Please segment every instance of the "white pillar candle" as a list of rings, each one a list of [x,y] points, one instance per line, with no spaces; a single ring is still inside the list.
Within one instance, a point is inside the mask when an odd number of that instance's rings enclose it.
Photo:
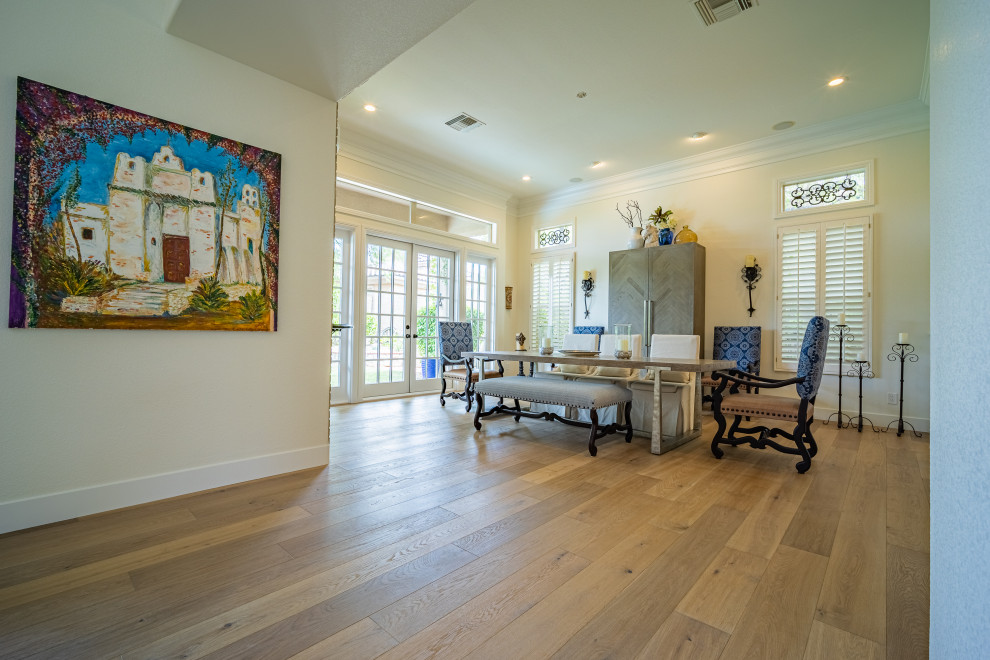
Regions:
[[[756,263],[756,259],[754,255],[746,255],[745,260],[745,266],[748,268],[754,267]]]
[[[549,337],[544,337],[543,340],[542,346],[545,348],[550,348],[552,347],[551,338]]]
[[[628,351],[629,349],[629,340],[625,338],[623,338],[619,340],[619,350],[622,351]]]
[[[867,361],[866,353],[863,351],[861,351],[857,353],[857,360],[863,362]]]
[[[839,319],[838,324],[842,325],[846,324],[846,316],[844,312],[843,312],[839,314]]]
[[[907,344],[908,342],[908,333],[903,332],[898,334],[898,343],[903,344]]]

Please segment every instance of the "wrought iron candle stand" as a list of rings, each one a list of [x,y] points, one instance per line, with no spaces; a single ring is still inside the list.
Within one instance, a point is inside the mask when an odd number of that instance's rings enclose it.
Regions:
[[[863,422],[868,421],[871,427],[874,432],[879,432],[879,428],[875,426],[871,419],[863,417],[863,378],[871,379],[875,376],[872,371],[870,362],[863,360],[856,360],[852,362],[852,367],[847,373],[848,376],[858,377],[859,385],[859,403],[858,416],[850,420],[850,426],[855,422],[858,432],[862,432],[863,428]]]
[[[838,407],[837,412],[833,413],[822,423],[826,426],[832,417],[836,417],[837,428],[843,428],[843,416],[849,421],[844,425],[847,427],[852,425],[852,419],[849,415],[842,413],[842,390],[844,351],[844,341],[847,339],[855,339],[847,324],[841,323],[835,325],[830,332],[830,340],[839,340],[838,387]]]
[[[900,382],[899,405],[899,417],[897,421],[897,432],[896,434],[899,438],[904,432],[904,426],[906,425],[910,427],[913,434],[917,437],[922,437],[921,433],[917,432],[911,423],[904,421],[903,416],[904,388],[904,365],[905,361],[917,362],[919,358],[915,352],[915,347],[907,343],[897,343],[892,346],[892,352],[886,357],[890,361],[900,361]],[[895,422],[891,421],[883,431],[889,431],[891,425]]]

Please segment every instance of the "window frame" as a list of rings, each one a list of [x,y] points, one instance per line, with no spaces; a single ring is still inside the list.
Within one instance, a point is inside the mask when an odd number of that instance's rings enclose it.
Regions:
[[[336,185],[365,196],[376,197],[389,201],[401,202],[408,207],[403,219],[380,215],[364,209],[354,208],[340,203],[339,199],[335,201],[335,209],[359,217],[409,228],[418,232],[425,232],[486,247],[497,248],[500,244],[500,236],[498,222],[477,217],[422,200],[417,199],[398,193],[380,188],[351,179],[338,176],[335,181]],[[426,211],[442,213],[482,223],[490,226],[490,240],[483,240],[419,224],[414,221],[414,215],[418,206],[422,206]]]
[[[564,222],[560,223],[547,225],[535,228],[533,232],[533,236],[532,251],[539,253],[543,253],[562,250],[575,250],[577,242],[576,222]],[[550,230],[563,229],[565,228],[570,230],[570,239],[569,243],[541,246],[540,243],[540,233]]]
[[[796,176],[776,178],[774,183],[775,215],[776,219],[792,218],[817,213],[842,211],[875,205],[875,181],[873,160],[868,160],[848,164],[844,166],[811,172]],[[865,173],[864,199],[852,202],[835,203],[825,206],[814,206],[790,209],[784,188],[791,185],[825,179],[840,177],[861,170]]]
[[[875,219],[872,214],[843,214],[842,216],[826,219],[798,221],[779,225],[775,228],[775,251],[777,280],[775,286],[775,318],[777,330],[774,341],[774,370],[781,372],[796,372],[798,359],[784,356],[784,342],[785,338],[783,312],[784,304],[784,272],[783,235],[796,231],[815,231],[815,315],[825,315],[827,302],[828,287],[826,281],[826,239],[828,230],[841,226],[863,226],[863,284],[862,323],[844,343],[844,356],[843,365],[849,365],[859,350],[865,352],[868,361],[872,361],[873,301],[873,236]],[[839,373],[838,365],[837,316],[829,319],[831,324],[830,335],[834,340],[830,341],[824,374],[835,375]]]
[[[464,320],[473,323],[470,312],[472,308],[471,302],[486,302],[483,328],[486,341],[483,347],[479,340],[478,332],[474,332],[472,339],[475,350],[490,350],[494,349],[495,306],[495,258],[468,253],[465,260],[465,272],[463,284],[464,314]],[[482,301],[472,297],[472,285],[481,283],[471,279],[470,274],[472,264],[483,265],[487,270],[487,280],[484,284],[484,290],[488,300]]]

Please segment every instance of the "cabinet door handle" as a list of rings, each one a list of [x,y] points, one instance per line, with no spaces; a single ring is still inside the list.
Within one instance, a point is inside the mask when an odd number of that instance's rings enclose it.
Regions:
[[[643,344],[646,350],[646,354],[649,354],[650,342],[651,342],[652,304],[650,300],[644,298],[643,305],[643,334],[644,332]]]

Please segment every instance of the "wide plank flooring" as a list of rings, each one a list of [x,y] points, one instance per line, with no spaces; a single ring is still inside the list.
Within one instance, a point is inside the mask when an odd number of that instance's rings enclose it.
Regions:
[[[359,659],[466,658],[741,658],[891,658],[927,658],[929,613],[928,440],[815,425],[821,450],[805,476],[794,471],[795,457],[739,446],[717,461],[708,451],[715,424],[706,416],[704,437],[662,456],[650,455],[648,438],[605,437],[595,459],[586,452],[586,430],[538,420],[489,419],[477,433],[462,405],[428,396],[331,408],[330,465],[0,536],[0,658],[334,658]]]

